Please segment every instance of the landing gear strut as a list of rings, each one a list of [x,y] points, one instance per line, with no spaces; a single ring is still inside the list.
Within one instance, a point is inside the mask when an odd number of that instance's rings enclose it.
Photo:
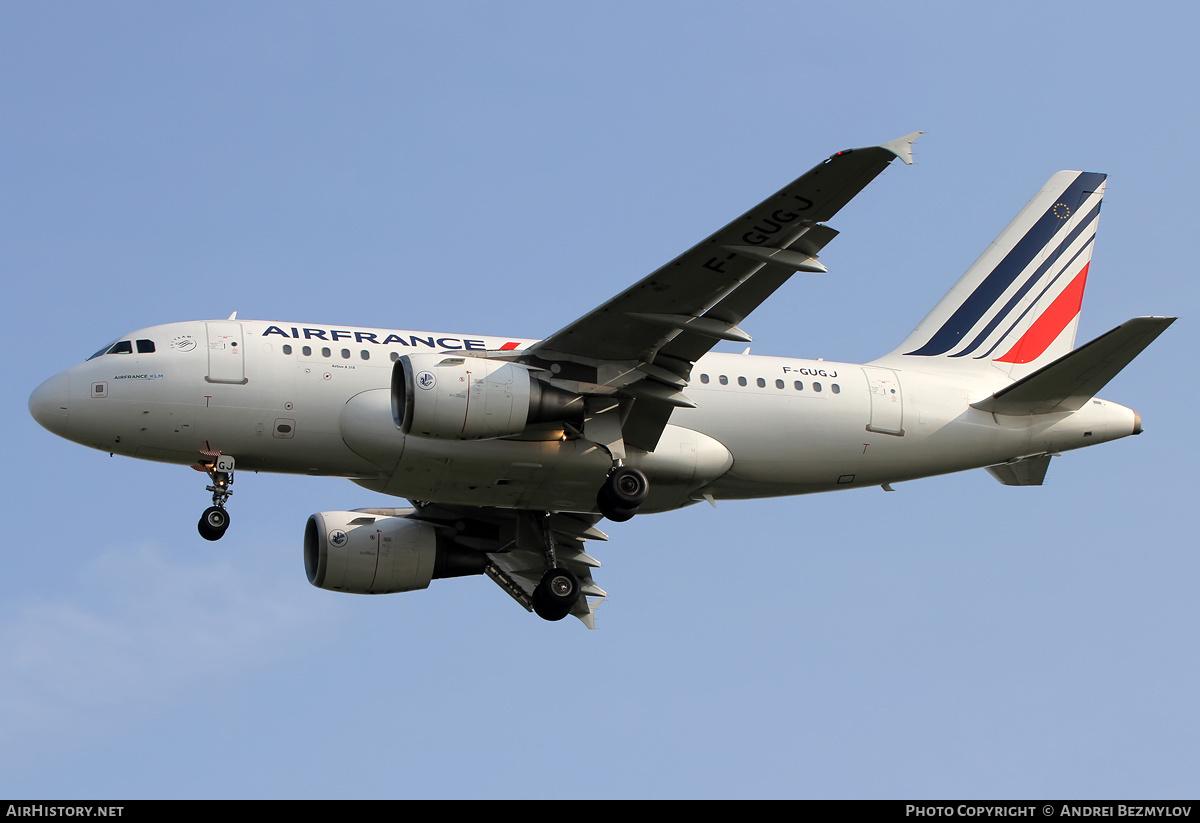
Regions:
[[[624,522],[632,518],[646,498],[649,490],[647,477],[640,470],[625,466],[616,466],[608,475],[597,496],[597,506],[603,516],[615,522]]]
[[[582,589],[579,579],[573,572],[559,563],[556,550],[556,543],[553,531],[550,527],[551,513],[547,511],[540,516],[534,515],[527,521],[541,543],[546,571],[532,593],[532,608],[538,616],[549,621],[559,621],[566,617],[581,597]]]
[[[229,525],[230,519],[224,505],[232,493],[230,487],[233,482],[233,478],[235,462],[232,456],[216,454],[208,455],[213,460],[205,465],[205,469],[213,483],[205,488],[213,494],[212,499],[213,505],[206,509],[199,520],[198,527],[199,534],[205,539],[211,541],[219,540],[225,533]]]

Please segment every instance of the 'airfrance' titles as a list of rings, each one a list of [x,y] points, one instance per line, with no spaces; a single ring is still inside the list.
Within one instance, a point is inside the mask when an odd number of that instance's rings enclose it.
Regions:
[[[447,349],[486,350],[486,344],[484,340],[410,335],[407,339],[389,331],[384,339],[378,339],[379,334],[383,333],[300,327],[290,327],[291,333],[273,324],[265,330],[262,336],[278,335],[289,339],[306,340],[319,340],[328,342],[351,341],[361,344],[366,343],[377,345],[399,345],[407,347],[421,346],[441,350]]]

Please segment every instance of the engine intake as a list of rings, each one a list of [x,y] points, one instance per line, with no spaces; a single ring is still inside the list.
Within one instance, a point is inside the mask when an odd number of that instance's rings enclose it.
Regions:
[[[509,361],[457,357],[431,353],[401,356],[393,368],[391,391],[393,416],[396,425],[404,434],[437,439],[478,440],[520,435],[531,424],[573,419],[581,416],[583,404],[580,397],[552,386],[536,378],[532,369]]]

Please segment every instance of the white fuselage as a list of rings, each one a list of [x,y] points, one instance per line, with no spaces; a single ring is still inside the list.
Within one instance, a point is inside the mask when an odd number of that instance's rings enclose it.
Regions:
[[[165,324],[128,334],[131,352],[99,355],[48,380],[29,399],[37,421],[58,435],[107,452],[182,464],[196,464],[203,450],[236,456],[238,469],[348,477],[367,488],[415,500],[541,510],[590,511],[612,460],[599,446],[552,426],[538,426],[518,439],[455,441],[403,435],[393,419],[390,390],[394,358],[409,353],[524,349],[536,341],[244,320]],[[780,496],[880,484],[1001,463],[1029,455],[1060,452],[1133,434],[1139,429],[1134,411],[1096,398],[1075,412],[1029,416],[993,415],[968,406],[1009,382],[1007,376],[968,375],[910,368],[710,352],[695,364],[685,394],[697,407],[676,409],[654,452],[631,451],[625,462],[647,473],[652,491],[642,511],[667,511],[699,500]],[[151,341],[154,351],[138,353],[138,341]]]

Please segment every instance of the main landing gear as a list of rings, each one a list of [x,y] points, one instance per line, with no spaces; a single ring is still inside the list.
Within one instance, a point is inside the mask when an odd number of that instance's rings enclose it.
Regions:
[[[625,522],[632,518],[646,498],[649,490],[648,480],[642,471],[627,466],[617,465],[609,473],[597,496],[597,506],[603,516],[615,522]]]
[[[577,433],[584,439],[593,443],[608,454],[612,462],[611,467],[597,495],[597,508],[605,518],[618,522],[628,521],[634,516],[648,495],[649,485],[646,475],[642,471],[624,465],[626,454],[622,425],[623,414],[620,402],[610,398],[593,398],[586,406],[586,414],[582,431]]]
[[[566,617],[580,596],[581,588],[578,578],[566,567],[553,567],[546,572],[532,594],[533,609],[538,616],[549,621],[557,621]]]
[[[538,616],[548,621],[560,621],[575,610],[583,596],[583,587],[577,575],[558,561],[554,531],[551,527],[552,512],[543,512],[540,517],[535,512],[529,512],[527,517],[518,521],[518,545],[530,550],[541,541],[545,571],[530,597],[532,609]],[[614,454],[614,464],[597,494],[597,507],[604,517],[617,522],[623,522],[631,519],[648,496],[649,482],[643,471],[623,465],[618,456]],[[590,613],[576,611],[588,626],[592,626]],[[604,593],[591,587],[590,576],[585,572],[585,579],[589,580],[589,594]]]
[[[232,456],[216,454],[205,454],[209,461],[202,464],[213,483],[205,488],[213,494],[212,499],[213,505],[206,509],[199,520],[198,527],[199,534],[205,539],[211,541],[219,540],[228,528],[230,520],[225,504],[232,493],[229,487],[232,486],[235,462]]]
[[[565,566],[559,565],[554,534],[550,526],[552,513],[546,512],[539,517],[534,514],[528,522],[532,528],[533,534],[540,538],[546,571],[532,593],[532,608],[538,616],[548,621],[559,621],[567,616],[580,598],[582,591],[582,586],[577,576]]]

